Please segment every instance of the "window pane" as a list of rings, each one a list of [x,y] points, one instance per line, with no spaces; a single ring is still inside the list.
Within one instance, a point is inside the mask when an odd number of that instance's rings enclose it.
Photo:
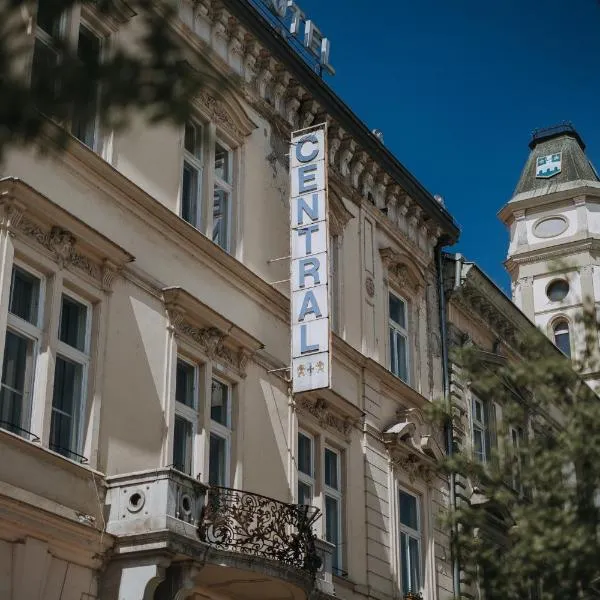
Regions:
[[[397,334],[397,341],[398,363],[398,370],[397,374],[403,381],[408,382],[408,367],[407,344],[407,340],[405,336]]]
[[[569,332],[568,327],[566,329],[558,330],[558,327],[555,331],[554,340],[556,345],[567,357],[571,357],[570,336]]]
[[[60,4],[52,0],[39,0],[37,12],[37,25],[49,35],[54,37],[58,36],[60,27],[60,19],[61,15],[60,8]]]
[[[333,565],[336,569],[340,568],[339,560],[340,532],[340,506],[338,500],[329,496],[325,496],[325,539],[336,546],[336,551],[333,556]]]
[[[72,134],[93,150],[96,144],[97,132],[98,88],[91,78],[87,83],[86,89],[79,89],[76,102],[73,111],[73,119]],[[94,74],[100,62],[102,42],[100,38],[87,28],[82,26],[79,31],[77,54],[79,59],[84,65],[87,73]]]
[[[215,188],[214,193],[213,216],[213,236],[212,238],[215,243],[224,249],[227,249],[228,241],[227,242],[228,232],[228,217],[229,193],[221,189]]]
[[[419,530],[418,518],[417,497],[402,491],[399,492],[400,512],[400,520],[402,524],[415,530]]]
[[[195,158],[201,158],[201,128],[193,123],[187,123],[185,127],[184,142],[184,146],[185,150],[192,154]]]
[[[211,419],[227,427],[230,427],[229,418],[229,388],[226,384],[214,379],[213,378],[211,388]]]
[[[192,423],[177,415],[175,416],[174,431],[173,462],[174,468],[191,476],[192,456],[192,436],[193,428]]]
[[[35,40],[31,77],[31,86],[37,105],[38,109],[47,114],[49,113],[49,105],[56,99],[58,92],[58,84],[56,78],[56,67],[58,60],[58,53],[45,43],[38,39]]]
[[[481,462],[486,462],[485,443],[485,438],[483,430],[477,427],[474,427],[473,434],[473,440],[474,454],[475,458]]]
[[[32,353],[33,343],[29,340],[7,330],[6,336],[0,393],[0,426],[16,433],[21,433],[18,428],[22,427],[22,421],[25,408],[25,390],[28,360]]]
[[[40,280],[34,276],[17,267],[13,267],[9,303],[9,312],[37,326],[38,322],[38,316],[40,285]]]
[[[63,295],[60,320],[59,339],[63,342],[83,352],[85,352],[87,307],[82,304],[67,296]]]
[[[390,319],[399,325],[403,328],[407,328],[406,327],[405,303],[401,300],[392,294],[389,294],[389,313]]]
[[[82,384],[83,366],[58,356],[56,360],[50,438],[50,447],[54,450],[67,455],[71,452],[78,452],[78,432]]]
[[[415,593],[420,591],[421,586],[419,541],[415,538],[404,533],[401,533],[401,565],[402,585],[403,595],[411,592]]]
[[[215,149],[215,168],[214,173],[216,178],[220,179],[226,182],[230,182],[230,152],[217,143]]]
[[[311,486],[300,481],[298,483],[298,504],[305,505],[311,505],[313,500],[312,495],[312,490]]]
[[[312,440],[301,433],[298,433],[298,470],[311,477],[313,476],[312,465]]]
[[[227,485],[226,478],[227,443],[225,439],[212,433],[210,435],[209,464],[209,484],[212,485],[223,486]]]
[[[183,219],[195,227],[199,227],[198,210],[198,196],[199,174],[197,170],[186,162],[184,162],[183,172],[182,193],[182,198],[181,215]]]
[[[394,329],[390,327],[390,341],[389,339],[390,347],[390,369],[392,373],[397,374],[398,372],[398,365],[397,361],[398,359],[397,355],[396,340],[396,333]]]
[[[176,378],[176,401],[195,409],[195,367],[184,361],[178,359],[177,363]]]
[[[339,489],[338,457],[337,453],[327,448],[325,450],[325,484],[334,489]]]

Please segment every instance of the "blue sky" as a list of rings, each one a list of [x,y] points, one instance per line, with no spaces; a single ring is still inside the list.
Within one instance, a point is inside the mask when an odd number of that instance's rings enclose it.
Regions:
[[[296,0],[299,5],[331,41],[331,61],[337,74],[326,81],[369,127],[383,130],[385,143],[430,192],[440,194],[462,230],[460,243],[453,248],[475,261],[506,291],[509,281],[502,264],[507,254],[508,232],[495,215],[512,194],[529,151],[527,146],[533,129],[571,120],[586,143],[588,157],[600,168],[600,4],[595,0],[501,0],[495,3],[478,0],[379,0]]]

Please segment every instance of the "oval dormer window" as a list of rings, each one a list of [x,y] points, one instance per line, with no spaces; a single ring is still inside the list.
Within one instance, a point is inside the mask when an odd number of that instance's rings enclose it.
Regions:
[[[550,217],[546,217],[539,220],[533,225],[533,232],[536,237],[543,238],[551,238],[562,234],[568,227],[568,222],[566,218],[562,216],[552,216]]]

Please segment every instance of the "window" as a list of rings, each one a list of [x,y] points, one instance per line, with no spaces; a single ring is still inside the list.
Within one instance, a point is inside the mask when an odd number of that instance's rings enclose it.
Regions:
[[[67,48],[74,53],[86,73],[95,73],[101,61],[104,43],[103,37],[94,32],[93,28],[80,17],[86,12],[83,7],[76,7],[66,13],[56,9],[55,4],[49,0],[40,0],[38,4],[36,30],[31,79],[32,87],[37,97],[58,99],[61,83],[56,81],[56,67],[62,59],[60,47]],[[99,125],[98,121],[99,87],[90,76],[86,89],[78,89],[73,95],[77,98],[70,107],[67,125],[73,135],[93,150],[99,150]]]
[[[229,250],[229,230],[230,212],[232,189],[232,152],[220,143],[218,141],[215,146],[214,185],[213,214],[213,228],[212,237],[213,241],[225,250]]]
[[[189,122],[185,125],[184,142],[184,155],[182,189],[181,204],[181,214],[182,218],[195,227],[199,229],[201,224],[201,197],[202,175],[202,135],[203,131],[200,125],[193,122]]]
[[[512,485],[513,489],[520,493],[523,491],[521,476],[522,468],[521,457],[520,453],[522,446],[524,437],[524,433],[521,427],[511,427],[509,429],[509,438],[511,449],[512,471]]]
[[[211,238],[213,242],[229,252],[231,243],[231,222],[233,187],[233,151],[222,142],[216,139],[212,128],[208,127],[206,135],[202,126],[195,122],[188,122],[185,127],[184,138],[184,154],[180,213],[182,218]],[[212,165],[207,164],[204,170],[205,162],[210,160],[210,151],[204,152],[203,142],[204,138],[209,146],[208,150],[214,149],[214,161]],[[212,190],[212,203],[203,198],[202,189]],[[204,172],[209,181],[202,181]]]
[[[565,319],[558,319],[553,326],[553,331],[554,343],[567,357],[571,358],[571,348],[569,322]]]
[[[229,482],[229,463],[231,439],[231,389],[229,385],[217,379],[212,378],[211,387],[210,428],[209,453],[209,485],[227,486]]]
[[[330,238],[329,250],[330,258],[330,284],[331,288],[330,303],[331,329],[336,333],[340,334],[340,306],[341,298],[340,289],[341,275],[340,270],[341,266],[340,237],[331,235]]]
[[[298,503],[304,505],[312,505],[313,501],[315,485],[314,474],[314,443],[312,438],[303,433],[298,433]]]
[[[68,294],[62,295],[54,379],[50,439],[49,445],[51,449],[70,458],[83,459],[80,453],[82,445],[84,402],[89,360],[89,342],[91,311],[89,306]]]
[[[547,288],[546,293],[549,300],[555,302],[559,302],[565,299],[569,292],[570,288],[568,283],[566,280],[558,279],[550,283]]]
[[[338,572],[341,568],[342,521],[341,510],[342,499],[341,494],[341,465],[340,454],[336,451],[326,446],[324,453],[324,475],[325,509],[324,513],[325,523],[325,540],[331,543],[335,546],[335,551],[333,557],[333,567]]]
[[[194,439],[197,429],[198,416],[197,418],[198,400],[197,394],[198,386],[197,367],[178,357],[176,371],[176,393],[173,445],[173,468],[192,476]]]
[[[472,432],[473,454],[475,459],[482,463],[487,463],[490,458],[490,436],[489,417],[488,404],[473,395],[472,398]]]
[[[315,438],[304,432],[298,431],[297,457],[298,479],[297,496],[299,504],[317,506],[322,512],[324,516],[321,524],[323,528],[322,537],[336,547],[333,556],[333,568],[338,574],[342,573],[343,524],[342,513],[343,508],[342,458],[340,452],[328,446],[321,446],[322,449],[318,456],[322,457],[319,472],[316,472],[316,451]]]
[[[409,347],[408,336],[407,305],[405,301],[391,292],[389,295],[389,332],[390,354],[390,369],[392,373],[407,383],[409,382]]]
[[[399,490],[399,518],[401,577],[401,586],[403,595],[420,592],[423,586],[422,571],[422,560],[421,549],[422,543],[420,502],[418,497],[403,490]]]
[[[40,278],[15,265],[12,271],[9,297],[8,318],[0,388],[0,427],[21,435],[27,436],[30,423],[31,405],[35,359],[41,335],[39,325],[41,318],[40,312],[42,283]]]

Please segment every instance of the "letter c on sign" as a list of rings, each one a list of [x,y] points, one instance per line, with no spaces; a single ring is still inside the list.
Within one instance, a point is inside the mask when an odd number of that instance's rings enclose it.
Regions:
[[[297,142],[296,149],[296,156],[297,160],[301,163],[309,162],[317,157],[318,153],[319,153],[318,140],[317,136],[315,134],[311,134],[304,137]],[[302,153],[303,147],[305,143],[310,143],[315,144],[315,146],[310,154],[306,155]]]

